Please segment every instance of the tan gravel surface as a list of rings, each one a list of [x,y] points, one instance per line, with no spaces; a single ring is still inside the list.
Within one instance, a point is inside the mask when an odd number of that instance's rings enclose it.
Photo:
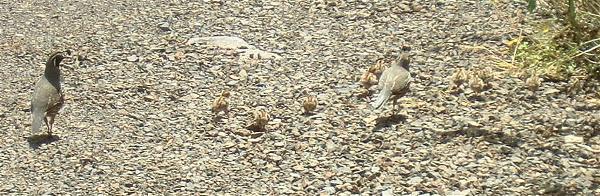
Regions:
[[[566,94],[568,83],[544,81],[536,92],[528,91],[521,72],[494,66],[499,61],[510,61],[510,52],[504,42],[516,37],[524,26],[526,5],[520,1],[460,1],[448,0],[426,1],[302,1],[286,2],[238,1],[62,1],[0,1],[1,86],[0,194],[94,194],[165,193],[222,195],[292,194],[437,195],[511,195],[564,194],[599,195],[600,105],[597,84],[591,84],[576,95]],[[379,59],[394,57],[402,46],[411,46],[413,80],[410,93],[400,100],[402,109],[399,115],[391,115],[391,102],[382,110],[370,110],[367,98],[360,96],[359,76]],[[39,138],[31,135],[30,99],[34,83],[43,72],[43,63],[51,51],[71,49],[77,60],[64,61],[72,69],[64,69],[66,105],[56,119],[53,138]],[[460,67],[470,72],[491,67],[482,92],[473,92],[466,83],[450,91],[451,77]],[[211,105],[223,90],[230,90],[229,115],[211,113]],[[249,129],[255,110],[265,110],[271,118],[264,131]],[[303,102],[308,95],[316,95],[318,108],[311,114],[303,114]]]

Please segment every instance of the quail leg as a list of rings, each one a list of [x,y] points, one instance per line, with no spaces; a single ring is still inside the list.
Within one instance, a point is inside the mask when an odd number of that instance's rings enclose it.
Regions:
[[[50,137],[51,133],[51,129],[50,126],[51,126],[48,121],[48,117],[47,116],[43,118],[47,128],[47,133]]]
[[[56,116],[48,116],[49,120],[48,125],[48,135],[52,135],[52,129],[55,117]]]
[[[393,100],[392,110],[392,114],[395,115],[396,113],[396,108],[397,100],[395,97]]]

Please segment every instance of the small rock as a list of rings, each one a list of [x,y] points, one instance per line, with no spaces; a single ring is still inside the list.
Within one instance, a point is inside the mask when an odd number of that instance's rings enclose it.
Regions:
[[[583,143],[583,137],[581,137],[573,135],[567,135],[569,136],[565,136],[564,139],[565,143]]]
[[[560,92],[560,90],[552,88],[550,89],[549,89],[543,92],[544,95],[553,94]]]
[[[171,31],[171,29],[169,23],[165,22],[164,22],[160,24],[159,27],[162,31]]]
[[[336,191],[335,187],[329,186],[324,188],[324,192],[328,193],[329,194],[334,194]]]
[[[283,160],[282,159],[282,157],[276,154],[271,154],[271,160],[275,161],[275,162]]]
[[[127,57],[127,61],[131,62],[135,62],[138,61],[138,57],[136,55],[132,55]]]
[[[384,191],[382,191],[381,196],[393,196],[394,194],[392,189],[391,188]]]
[[[407,182],[410,184],[413,185],[420,184],[418,183],[422,182],[422,178],[420,177],[412,177],[414,178],[409,178],[411,179]]]
[[[296,171],[304,171],[305,168],[301,165],[297,165],[292,168]]]
[[[234,86],[239,82],[237,80],[233,80],[229,82],[227,82],[228,87],[229,86]]]
[[[449,192],[448,191],[447,195],[451,195],[462,196],[470,195],[470,191],[468,188],[467,190],[459,191],[458,190]]]

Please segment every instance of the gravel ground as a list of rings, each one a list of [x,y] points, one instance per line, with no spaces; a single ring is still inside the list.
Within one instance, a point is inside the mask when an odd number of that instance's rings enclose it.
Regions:
[[[565,92],[569,84],[562,82],[543,82],[539,90],[532,92],[524,88],[526,75],[517,69],[493,66],[499,61],[510,61],[511,52],[503,42],[528,31],[524,26],[526,5],[519,1],[423,1],[405,2],[329,1],[311,2],[209,1],[63,1],[0,2],[0,30],[3,62],[0,66],[2,100],[0,110],[3,138],[0,142],[0,194],[125,194],[129,193],[274,194],[456,195],[501,195],[564,194],[599,195],[600,105],[597,84],[587,84],[587,88],[573,95]],[[392,116],[390,104],[383,110],[369,110],[367,98],[359,96],[360,86],[357,81],[363,71],[380,59],[395,55],[401,46],[411,46],[413,82],[411,92],[401,100],[402,111]],[[43,63],[51,51],[71,49],[80,60],[64,62],[72,69],[63,69],[67,102],[56,120],[53,139],[37,140],[31,134],[30,99],[34,83],[43,72]],[[486,91],[477,94],[464,85],[456,91],[448,91],[451,75],[459,69],[476,70],[484,67],[493,67]],[[245,40],[250,47],[229,49],[198,41],[207,36],[234,36]],[[223,90],[231,91],[230,116],[210,113],[211,104]],[[264,131],[248,130],[255,109],[267,110],[272,118]],[[302,98],[315,94],[320,104],[312,115],[302,115]]]

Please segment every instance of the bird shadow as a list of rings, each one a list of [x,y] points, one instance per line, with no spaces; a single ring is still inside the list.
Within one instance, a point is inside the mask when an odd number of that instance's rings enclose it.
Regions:
[[[315,113],[311,112],[304,112],[301,114],[305,117],[310,117],[315,115]]]
[[[377,131],[385,127],[391,126],[392,125],[401,123],[406,122],[406,116],[399,114],[393,114],[389,116],[379,117],[376,120],[375,118],[376,123],[374,128],[373,131]]]
[[[60,137],[55,135],[41,134],[43,135],[35,135],[27,137],[26,138],[27,141],[30,147],[34,149],[38,149],[41,145],[45,144],[49,144],[56,141],[60,140]]]
[[[257,125],[253,123],[253,124],[246,126],[246,130],[247,129],[251,131],[259,133],[263,133],[267,131],[266,130],[264,127],[257,126]]]

